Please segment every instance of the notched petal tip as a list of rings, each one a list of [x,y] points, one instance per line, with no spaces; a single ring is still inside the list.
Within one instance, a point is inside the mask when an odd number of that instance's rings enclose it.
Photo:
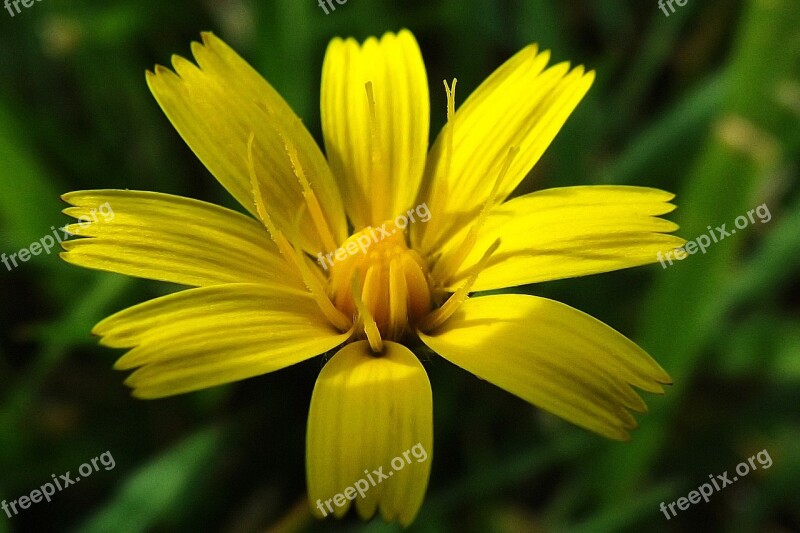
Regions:
[[[192,41],[190,44],[190,49],[195,60],[199,62],[200,58],[206,51],[211,48],[207,44],[196,41]]]
[[[551,54],[550,49],[540,50],[538,41],[527,45],[522,49],[526,53],[534,53],[535,55],[544,54]]]
[[[431,335],[421,334],[423,342],[447,360],[541,408],[579,426],[614,440],[629,440],[628,430],[634,429],[639,425],[633,414],[647,412],[647,407],[637,390],[664,394],[660,383],[671,381],[667,373],[643,350],[611,328],[586,314],[554,301],[519,295],[494,295],[469,300],[462,306],[463,312],[446,323],[443,329]],[[577,332],[581,332],[579,344],[567,343],[560,340]],[[541,329],[527,330],[523,323],[540,322]],[[490,364],[484,357],[488,350],[504,354],[494,356]],[[520,346],[548,346],[548,350],[524,349]]]
[[[84,206],[80,205],[76,203],[71,203],[71,207],[67,207],[62,210],[62,214],[64,214],[68,216],[76,219],[80,217],[80,214],[84,212],[85,210]]]
[[[560,83],[564,83],[564,78],[572,73],[571,68],[571,63],[568,61],[563,61],[548,67],[545,72],[551,73]]]
[[[72,198],[78,194],[80,194],[80,191],[72,191],[70,192],[64,193],[60,195],[60,199],[64,202],[74,206],[75,204],[71,201],[71,197]]]
[[[327,47],[329,51],[336,48],[336,47],[340,47],[346,44],[350,40],[356,41],[352,37],[344,38],[340,36],[335,36],[329,40]]]
[[[135,362],[131,362],[130,358],[128,358],[124,355],[116,360],[112,366],[113,369],[119,371],[127,371],[132,370],[137,368],[142,365]],[[105,345],[101,340],[100,345]]]
[[[88,240],[93,239],[92,237],[87,237],[85,238],[76,239],[70,240],[65,240],[60,243],[64,251],[63,253],[64,255],[63,259],[69,263],[73,264],[77,266],[84,266],[80,260],[81,259],[76,259],[73,253],[71,253],[77,245],[79,245]],[[74,236],[76,235],[72,234]]]
[[[660,390],[654,394],[663,395],[664,395],[666,391],[664,390],[663,386],[671,387],[675,384],[674,383],[669,377],[665,378],[667,379],[661,378],[656,379],[656,382],[659,386]]]
[[[172,65],[175,72],[182,78],[184,78],[188,75],[199,69],[199,67],[189,60],[182,56],[177,54],[173,54],[170,59]]]
[[[424,498],[433,455],[432,397],[430,383],[420,361],[405,347],[387,340],[383,357],[373,357],[367,341],[359,341],[343,348],[323,367],[314,389],[309,412],[306,461],[309,500],[315,505],[326,501],[361,477],[369,489],[353,501],[361,520],[368,520],[378,511],[385,521],[397,521],[407,526],[417,514]],[[392,466],[392,458],[418,446],[427,454],[401,468]],[[367,484],[364,470],[377,468],[391,476]],[[341,517],[345,510],[332,508],[324,515]],[[311,509],[315,517],[323,519],[323,513]]]
[[[154,400],[163,398],[168,396],[168,394],[158,394],[151,391],[144,390],[136,388],[133,388],[130,393],[133,398],[141,400]]]
[[[153,74],[145,79],[149,82],[153,82],[160,81],[166,76],[173,76],[178,77],[176,73],[168,67],[161,64],[156,64],[154,67]]]
[[[170,69],[162,64],[156,64],[154,67],[154,72],[155,76],[164,75],[162,74],[172,73],[171,69]]]
[[[663,205],[664,210],[662,214],[666,214],[671,213],[677,209],[677,204],[674,204],[668,201],[665,201]]]
[[[630,442],[632,439],[630,432],[638,429],[638,425],[635,421],[632,425],[630,423],[626,423],[620,420],[617,424],[609,424],[603,427],[592,430],[598,435],[619,442]]]
[[[105,318],[93,326],[90,334],[100,337],[104,337],[110,332],[111,328],[110,323],[111,325],[114,315]],[[101,345],[106,345],[105,339],[102,339],[99,341]]]
[[[528,56],[528,60],[534,60],[543,57],[545,58],[545,63],[549,63],[549,59],[551,55],[551,51],[549,49],[545,50],[540,50],[539,43],[530,43],[521,49],[518,53],[525,56]]]

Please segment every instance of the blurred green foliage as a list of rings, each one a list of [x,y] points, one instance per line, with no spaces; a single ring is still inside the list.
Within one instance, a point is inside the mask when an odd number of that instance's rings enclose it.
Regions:
[[[598,71],[597,82],[522,189],[607,183],[653,186],[676,191],[681,236],[691,239],[766,202],[773,220],[754,226],[667,270],[655,266],[525,288],[531,293],[555,298],[597,316],[641,344],[672,374],[675,384],[664,397],[646,397],[651,409],[630,443],[607,442],[548,415],[436,358],[426,362],[434,390],[436,455],[427,499],[412,531],[800,531],[800,252],[800,126],[800,4],[795,0],[692,1],[666,18],[655,1],[459,0],[349,0],[327,16],[313,0],[91,1],[44,0],[13,17],[0,10],[0,252],[13,253],[66,222],[58,196],[65,191],[92,188],[127,188],[174,193],[234,206],[181,140],[147,91],[143,73],[155,63],[167,64],[172,53],[186,54],[201,30],[212,30],[239,50],[288,100],[319,140],[318,94],[322,56],[328,40],[337,35],[367,36],[408,27],[418,36],[427,64],[432,92],[433,135],[444,122],[445,97],[439,80],[459,77],[459,94],[465,95],[505,59],[530,41],[552,50],[554,59],[583,63]],[[304,504],[304,439],[306,414],[319,360],[222,388],[149,403],[131,399],[111,365],[118,354],[98,347],[89,333],[94,323],[113,311],[171,291],[173,286],[72,269],[53,254],[38,256],[11,272],[0,266],[2,333],[0,340],[0,499],[13,500],[108,449],[117,464],[10,519],[0,513],[0,531],[396,531],[379,520],[313,523]],[[775,462],[668,521],[658,509],[765,448]]]

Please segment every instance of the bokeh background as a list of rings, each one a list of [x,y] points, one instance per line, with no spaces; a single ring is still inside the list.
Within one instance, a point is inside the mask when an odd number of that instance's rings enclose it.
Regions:
[[[319,140],[319,73],[325,45],[335,35],[364,37],[406,27],[418,35],[429,70],[434,135],[444,123],[445,97],[440,80],[458,77],[460,101],[510,55],[531,41],[553,50],[553,59],[585,64],[599,73],[594,87],[523,186],[523,190],[578,184],[635,184],[676,191],[681,236],[691,239],[766,202],[773,219],[757,223],[666,271],[657,264],[637,269],[522,288],[524,292],[560,299],[603,320],[645,347],[676,381],[663,398],[644,394],[650,408],[629,443],[608,442],[540,411],[438,358],[425,362],[434,390],[435,456],[428,495],[412,531],[800,531],[800,191],[797,178],[800,143],[800,5],[796,0],[690,1],[667,18],[652,0],[405,0],[349,0],[327,16],[312,0],[128,0],[41,0],[14,17],[0,10],[0,252],[13,253],[67,222],[59,195],[72,189],[127,188],[180,194],[236,207],[180,139],[145,87],[144,70],[188,51],[201,30],[212,30],[230,43],[284,95]],[[78,269],[64,263],[54,254],[38,256],[10,272],[0,265],[0,499],[12,500],[107,450],[117,463],[10,519],[0,512],[0,533],[8,531],[396,531],[378,519],[364,525],[354,519],[316,523],[305,504],[304,438],[307,409],[321,358],[230,386],[157,401],[133,400],[111,364],[120,353],[98,347],[89,332],[94,323],[116,310],[177,289],[163,284]],[[763,449],[774,461],[668,521],[658,509]]]

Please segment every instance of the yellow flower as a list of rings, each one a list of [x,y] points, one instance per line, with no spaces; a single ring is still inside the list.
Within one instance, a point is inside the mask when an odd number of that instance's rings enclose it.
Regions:
[[[638,346],[606,325],[566,305],[536,296],[506,294],[468,298],[469,292],[499,289],[647,264],[685,241],[669,234],[678,226],[658,217],[673,210],[670,193],[641,187],[582,186],[551,189],[507,199],[545,150],[592,84],[594,73],[562,63],[548,68],[549,54],[529,45],[501,66],[456,110],[455,83],[445,84],[449,120],[429,152],[429,94],[426,73],[418,45],[408,30],[364,41],[334,39],[328,47],[322,72],[321,113],[326,156],[284,100],[238,55],[210,32],[191,47],[197,64],[174,56],[173,71],[158,65],[146,78],[152,93],[183,139],[221,183],[253,217],[203,202],[159,193],[116,190],[81,191],[65,194],[66,213],[80,220],[108,202],[115,216],[68,226],[80,239],[65,243],[64,259],[76,265],[184,285],[186,290],[137,305],[103,320],[94,330],[105,346],[130,350],[114,366],[121,370],[137,369],[125,380],[138,398],[158,398],[223,384],[273,371],[341,347],[322,369],[311,399],[307,436],[307,478],[313,514],[343,516],[353,502],[364,520],[379,510],[385,520],[409,524],[422,506],[433,452],[432,395],[426,372],[410,348],[424,344],[447,360],[541,408],[612,439],[626,439],[636,423],[630,412],[647,409],[633,387],[658,394],[671,378]]]

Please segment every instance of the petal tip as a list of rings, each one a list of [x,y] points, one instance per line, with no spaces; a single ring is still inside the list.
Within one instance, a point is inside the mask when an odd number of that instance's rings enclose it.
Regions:
[[[141,400],[152,400],[159,399],[163,397],[163,395],[155,394],[151,391],[149,393],[146,389],[144,390],[138,388],[134,388],[130,393],[133,398]],[[129,385],[128,384],[126,379],[125,385]]]
[[[208,45],[212,43],[220,41],[220,39],[215,35],[213,31],[208,30],[206,31],[201,31],[200,34],[203,45]]]

